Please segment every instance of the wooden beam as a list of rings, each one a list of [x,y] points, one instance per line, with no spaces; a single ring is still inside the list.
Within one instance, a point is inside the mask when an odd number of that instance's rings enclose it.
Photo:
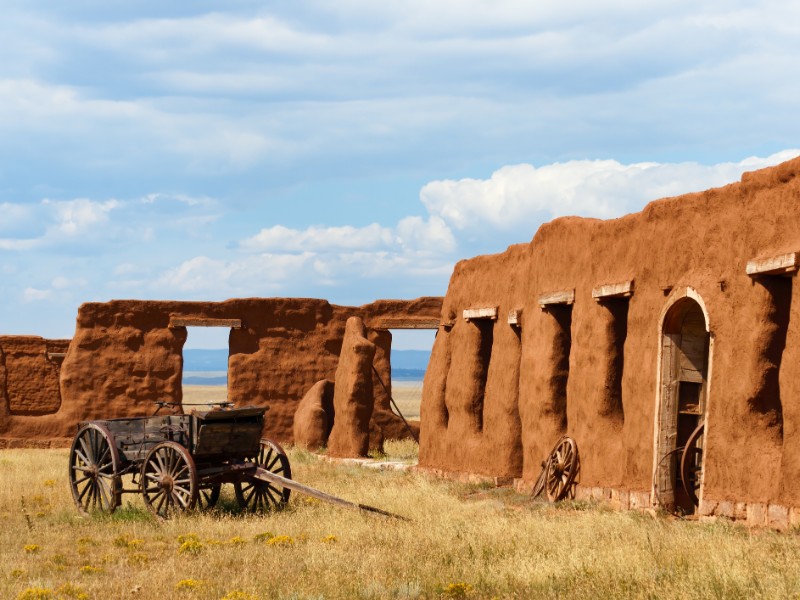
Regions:
[[[507,319],[509,325],[520,327],[522,323],[522,316],[523,308],[516,308],[518,309],[513,309],[509,311]]]
[[[496,307],[487,307],[483,308],[477,308],[465,309],[463,312],[463,319],[468,322],[474,319],[482,319],[497,320],[498,308]]]
[[[552,292],[541,295],[538,300],[539,307],[543,309],[549,306],[556,305],[570,305],[574,304],[575,298],[575,291],[573,288],[572,290],[568,290]]]
[[[67,353],[49,352],[47,354],[48,359],[52,361],[53,360],[59,360],[63,361]]]
[[[182,327],[215,327],[242,328],[242,323],[241,319],[228,319],[212,318],[190,317],[170,317],[169,328]]]
[[[369,323],[369,327],[376,329],[438,329],[440,322],[439,318],[417,317],[405,317],[403,318],[379,318]]]
[[[746,269],[746,274],[752,277],[775,275],[787,275],[797,272],[800,265],[800,253],[796,252],[792,252],[787,254],[761,259],[754,259],[747,262]]]
[[[634,284],[633,280],[630,280],[617,283],[600,285],[596,287],[592,290],[592,297],[599,302],[604,299],[619,298],[627,298],[633,295],[634,289]]]

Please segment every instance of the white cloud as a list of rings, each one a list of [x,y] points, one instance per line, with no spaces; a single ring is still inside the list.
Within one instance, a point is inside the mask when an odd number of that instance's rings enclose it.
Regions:
[[[47,290],[39,289],[31,287],[26,287],[23,292],[23,299],[26,303],[46,300],[51,298],[53,294],[53,290]]]
[[[500,168],[487,179],[440,180],[427,183],[420,192],[420,199],[431,214],[457,230],[493,229],[502,230],[533,229],[546,219],[569,215],[610,218],[641,209],[648,201],[723,185],[738,180],[743,172],[779,163],[800,154],[800,150],[787,150],[764,158],[752,157],[736,163],[722,163],[706,166],[695,163],[645,163],[623,164],[615,160],[571,161],[538,167],[528,164],[513,165]]]
[[[86,199],[79,199],[67,201],[53,201],[45,199],[43,204],[52,206],[57,222],[53,227],[55,231],[66,236],[73,236],[84,235],[89,231],[109,222],[109,213],[113,210],[122,206],[121,202],[112,199],[104,202],[97,202]]]
[[[373,249],[388,247],[393,243],[393,236],[391,230],[374,223],[368,226],[357,228],[352,226],[330,227],[311,226],[303,230],[292,229],[279,225],[262,229],[258,234],[242,241],[239,246],[244,250],[251,251],[272,251],[289,252]]]

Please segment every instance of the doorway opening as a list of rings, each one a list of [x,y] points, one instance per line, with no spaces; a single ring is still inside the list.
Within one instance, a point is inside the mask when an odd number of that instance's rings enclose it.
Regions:
[[[187,326],[187,338],[183,348],[182,406],[184,411],[188,413],[192,410],[206,410],[212,405],[228,401],[228,367],[230,328],[210,326]]]
[[[429,361],[437,329],[390,329],[392,338],[390,362],[391,366],[391,394],[400,412],[405,419],[419,422],[424,377]],[[396,415],[397,411],[393,406],[392,410]]]
[[[688,296],[680,299],[668,309],[662,324],[660,400],[656,454],[658,461],[656,466],[655,481],[657,500],[666,508],[693,515],[702,482],[702,438],[696,433],[705,422],[706,407],[708,391],[708,375],[710,352],[710,335],[704,311],[699,302]],[[696,461],[692,468],[680,467],[686,460]],[[692,446],[691,455],[686,459],[686,449]]]

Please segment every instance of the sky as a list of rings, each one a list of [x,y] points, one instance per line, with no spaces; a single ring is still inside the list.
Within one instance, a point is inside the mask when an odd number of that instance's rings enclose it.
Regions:
[[[649,200],[731,183],[747,171],[779,163],[800,154],[800,123],[796,113],[800,87],[800,3],[765,0],[686,1],[568,0],[553,2],[465,0],[226,2],[0,0],[0,300],[0,333],[71,337],[80,303],[124,298],[207,300],[257,296],[319,297],[354,306],[376,299],[444,295],[455,261],[530,240],[541,223],[563,215],[612,218],[642,209]]]

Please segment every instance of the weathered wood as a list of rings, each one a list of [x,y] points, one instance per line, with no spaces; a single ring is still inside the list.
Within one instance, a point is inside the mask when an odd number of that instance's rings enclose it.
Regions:
[[[362,504],[351,502],[299,483],[293,480],[288,479],[259,467],[255,471],[253,477],[262,481],[273,483],[292,490],[344,508],[366,511],[401,520],[409,520],[405,517],[394,514],[377,508]]]
[[[566,290],[551,292],[539,296],[538,301],[539,306],[543,309],[551,305],[570,305],[574,304],[575,298],[575,289]]]
[[[634,291],[634,281],[631,280],[621,282],[601,285],[596,287],[592,290],[592,297],[599,302],[605,299],[618,298],[626,298],[632,296]]]
[[[56,360],[63,361],[67,353],[49,352],[47,354],[48,359],[52,361]]]
[[[772,275],[786,275],[796,272],[800,266],[800,253],[796,252],[789,253],[767,258],[749,260],[746,266],[746,274],[752,277]]]
[[[413,317],[407,317],[403,318],[381,318],[368,322],[368,326],[373,329],[437,329],[441,325],[439,318],[433,318],[421,317],[417,318]]]
[[[241,319],[199,318],[201,317],[170,317],[169,328],[182,327],[217,327],[242,328],[242,323]]]
[[[463,312],[463,319],[468,322],[474,319],[482,319],[497,320],[498,307],[486,307],[484,308],[477,308],[465,309]]]
[[[513,309],[509,311],[507,319],[509,325],[516,326],[521,326],[522,322],[522,317],[523,309],[518,307],[517,309]]]

